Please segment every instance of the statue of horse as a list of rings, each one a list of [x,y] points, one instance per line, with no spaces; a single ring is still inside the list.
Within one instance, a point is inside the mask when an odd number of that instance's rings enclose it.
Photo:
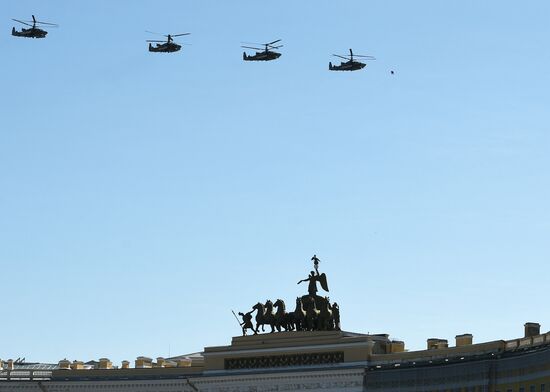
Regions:
[[[277,308],[277,310],[275,313],[275,326],[278,332],[281,332],[281,329],[288,331],[293,329],[290,320],[290,314],[286,312],[286,309],[284,301],[280,299],[277,299],[273,306]]]
[[[271,327],[271,333],[275,332],[275,316],[273,312],[273,304],[271,300],[267,300],[265,306],[265,315],[264,313],[266,323],[264,324],[269,324]]]
[[[304,305],[306,313],[305,320],[305,330],[310,331],[314,331],[319,329],[318,324],[318,319],[320,311],[316,307],[315,299],[310,296],[309,297],[305,297],[305,301]],[[304,298],[302,298],[302,302],[304,302]]]
[[[332,316],[332,312],[329,298],[325,297],[322,303],[320,311],[318,317],[318,329],[323,331],[328,330],[334,330],[334,320]]]
[[[268,300],[265,305],[259,302],[252,308],[257,310],[256,319],[255,317],[256,322],[256,326],[255,331],[258,332],[260,325],[262,328],[262,332],[264,332],[264,325],[271,325],[271,333],[275,332],[274,331],[275,321],[275,317],[273,313],[273,306],[272,301]]]
[[[252,309],[257,311],[257,313],[255,319],[256,323],[256,327],[254,330],[255,334],[259,332],[259,327],[262,326],[263,331],[263,327],[265,318],[265,308],[263,304],[259,302],[257,304],[252,307]]]
[[[306,312],[303,305],[302,301],[300,297],[296,297],[296,306],[295,310],[291,314],[291,321],[290,321],[292,325],[296,331],[300,331],[305,329],[305,322]]]

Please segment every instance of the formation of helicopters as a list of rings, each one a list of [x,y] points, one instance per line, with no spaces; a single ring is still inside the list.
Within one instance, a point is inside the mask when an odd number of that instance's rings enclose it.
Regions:
[[[259,44],[242,42],[246,45],[255,45],[253,46],[240,46],[243,48],[256,50],[255,54],[249,55],[243,51],[243,61],[270,61],[278,59],[281,55],[277,50],[284,46],[280,43],[282,39],[278,39],[268,43]],[[48,33],[44,28],[58,27],[58,24],[38,21],[32,14],[32,21],[24,21],[16,19],[11,19],[31,28],[23,28],[18,32],[14,26],[12,29],[12,35],[17,37],[34,38],[45,38]],[[162,34],[149,31],[145,31],[149,33],[163,36],[167,40],[146,40],[149,52],[153,52],[172,53],[181,50],[182,44],[175,42],[173,38],[189,35],[191,33],[169,34]],[[369,60],[375,60],[375,57],[366,55],[354,55],[352,49],[349,49],[350,55],[332,55],[347,61],[334,65],[329,61],[329,71],[355,71],[363,69],[367,63],[356,60],[359,58],[364,61]],[[395,71],[391,71],[392,76]],[[262,45],[263,48],[257,47]]]

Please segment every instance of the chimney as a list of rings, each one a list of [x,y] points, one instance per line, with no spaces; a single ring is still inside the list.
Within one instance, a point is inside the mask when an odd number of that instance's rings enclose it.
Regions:
[[[84,362],[80,361],[78,361],[74,360],[70,367],[73,370],[80,370],[84,369]]]
[[[429,350],[447,348],[448,346],[448,341],[445,339],[433,338],[429,338],[431,339],[427,339],[427,349]]]
[[[66,359],[62,359],[64,360],[60,360],[58,364],[59,368],[59,369],[64,370],[70,370],[71,368],[71,362]]]
[[[456,342],[456,347],[461,347],[465,346],[472,345],[473,341],[473,335],[471,334],[461,334],[463,335],[459,335],[455,336]]]
[[[122,369],[129,369],[130,362],[126,360],[123,360],[122,363]]]
[[[404,352],[405,350],[405,343],[402,341],[396,340],[392,340],[389,344],[389,352],[392,353],[397,353]]]
[[[183,358],[177,360],[177,367],[190,367],[192,364],[192,360],[189,358]]]
[[[528,322],[524,324],[525,332],[525,337],[531,337],[535,336],[540,335],[540,323]]]
[[[157,360],[156,367],[165,367],[166,362],[164,358],[162,357],[158,357]]]
[[[4,362],[0,359],[0,370],[3,370],[4,366],[3,368],[4,365]]]
[[[135,361],[135,368],[152,368],[152,359],[147,357],[139,356]]]
[[[99,364],[98,368],[101,369],[112,369],[112,362],[107,358],[100,358],[99,360]]]
[[[14,368],[14,361],[12,359],[8,359],[7,364],[7,370],[13,370]]]

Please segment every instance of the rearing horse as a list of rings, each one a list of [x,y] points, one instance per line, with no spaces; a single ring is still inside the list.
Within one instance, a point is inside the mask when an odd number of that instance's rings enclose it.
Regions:
[[[272,301],[268,300],[265,305],[259,302],[252,308],[258,311],[255,318],[256,322],[256,330],[255,328],[256,333],[259,332],[259,327],[262,326],[262,332],[264,332],[264,325],[270,325],[272,334],[274,332],[275,318],[274,314],[272,313],[273,307]]]
[[[332,315],[332,312],[328,296],[323,300],[318,318],[318,330],[330,330],[334,329],[334,323]]]
[[[284,301],[278,298],[274,305],[277,309],[275,316],[275,326],[278,332],[281,332],[281,327],[286,331],[292,330],[292,326],[290,320],[290,315],[286,312],[285,305]]]
[[[306,312],[303,305],[302,301],[300,297],[296,297],[296,306],[295,310],[291,314],[291,323],[294,327],[296,331],[300,331],[305,329],[305,322]]]
[[[303,301],[306,312],[305,323],[305,330],[310,331],[319,330],[319,315],[320,311],[316,308],[315,298],[311,297],[305,297],[305,301]]]

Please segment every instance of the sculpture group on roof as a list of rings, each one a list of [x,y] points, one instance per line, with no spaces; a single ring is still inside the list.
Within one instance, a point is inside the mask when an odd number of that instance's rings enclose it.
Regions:
[[[320,261],[315,254],[312,258],[315,271],[311,271],[308,277],[299,281],[298,284],[308,281],[308,294],[297,298],[294,311],[287,312],[285,303],[282,299],[278,299],[273,303],[270,299],[263,303],[259,302],[253,306],[251,311],[246,313],[238,312],[242,319],[241,326],[244,337],[249,329],[255,334],[259,333],[260,329],[265,332],[264,326],[272,327],[270,333],[285,331],[321,331],[340,330],[340,314],[337,302],[331,304],[328,296],[323,297],[318,295],[317,283],[319,282],[324,291],[329,292],[326,274],[320,274],[318,268]]]

